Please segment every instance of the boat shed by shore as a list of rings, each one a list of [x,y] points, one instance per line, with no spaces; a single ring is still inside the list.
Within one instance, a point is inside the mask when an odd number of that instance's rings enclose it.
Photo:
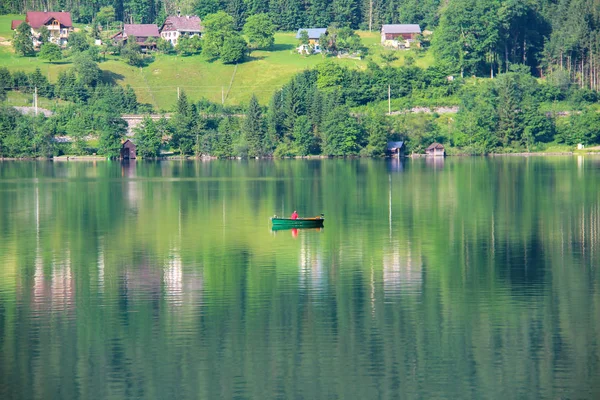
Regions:
[[[426,149],[426,155],[429,156],[439,156],[444,157],[445,155],[445,150],[443,145],[437,142],[432,144]]]
[[[136,159],[136,146],[131,140],[127,139],[122,145],[120,152],[121,159],[125,160],[126,159]]]
[[[403,141],[388,141],[387,146],[386,153],[389,155],[396,156],[400,156],[404,150]]]

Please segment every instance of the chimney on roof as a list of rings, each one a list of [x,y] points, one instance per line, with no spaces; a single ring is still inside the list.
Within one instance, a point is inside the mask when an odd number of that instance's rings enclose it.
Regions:
[[[186,15],[186,18],[189,19],[191,17],[188,15]]]
[[[177,16],[180,17],[181,15],[181,11],[179,8],[177,11]]]

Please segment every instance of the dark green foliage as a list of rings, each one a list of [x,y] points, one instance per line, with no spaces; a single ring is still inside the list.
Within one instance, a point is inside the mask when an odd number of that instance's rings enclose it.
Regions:
[[[252,157],[259,157],[264,155],[264,136],[265,138],[264,126],[261,108],[256,97],[253,95],[251,99],[246,113],[246,117],[243,124],[243,131],[248,147],[248,155]]]
[[[136,0],[129,2],[129,9],[131,13],[134,20],[138,23],[145,24],[149,24],[154,23],[157,16],[157,4],[156,0]]]
[[[176,47],[177,53],[183,56],[188,56],[198,54],[202,51],[202,40],[200,36],[194,36],[190,37],[186,36],[181,36],[178,40]],[[169,42],[166,43],[170,46]]]
[[[404,0],[399,4],[398,11],[398,21],[411,21],[409,22],[418,24],[423,28],[432,29],[437,26],[438,20],[438,8],[441,0]]]
[[[108,5],[104,7],[101,7],[96,15],[96,21],[98,24],[105,25],[109,25],[113,23],[115,21],[116,17],[115,9],[112,5]]]
[[[200,115],[196,106],[188,102],[186,94],[182,91],[178,100],[176,112],[173,116],[170,122],[172,132],[171,145],[175,148],[179,148],[181,154],[186,155],[193,154],[200,155],[202,151],[202,146],[204,139],[206,124],[205,118]]]
[[[105,113],[98,113],[95,115],[97,119],[96,123],[98,128],[99,145],[98,149],[99,153],[109,158],[116,158],[120,156],[121,142],[125,135],[127,128],[127,124],[120,116],[118,110],[105,110]]]
[[[48,42],[50,38],[50,33],[47,27],[44,25],[37,31],[39,32],[38,39],[42,44],[42,46]]]
[[[300,33],[299,42],[300,45],[307,45],[310,43],[310,39],[308,33],[308,31],[304,30],[303,29]],[[325,40],[320,40],[323,42],[325,42]]]
[[[0,88],[7,90],[9,90],[13,88],[13,78],[8,68],[4,67],[0,67]]]
[[[214,14],[207,15],[203,21],[203,26],[206,28],[203,36],[204,43],[203,48],[203,53],[209,58],[214,59],[220,56],[226,39],[234,35],[235,35],[234,22],[233,18],[222,10]]]
[[[85,53],[81,53],[76,56],[73,63],[73,69],[77,77],[78,81],[82,84],[87,87],[94,87],[100,82],[101,78],[101,71],[96,63],[89,55]]]
[[[247,51],[247,44],[244,38],[240,34],[236,34],[226,38],[223,44],[223,47],[221,51],[220,56],[221,61],[225,64],[230,64],[237,63],[243,61]]]
[[[157,42],[157,50],[163,54],[167,54],[172,53],[174,49],[170,41],[166,40],[162,38],[159,38]]]
[[[222,10],[223,2],[219,0],[196,0],[195,12],[203,21],[207,15],[216,13],[217,11]]]
[[[157,128],[156,124],[150,116],[145,116],[141,124],[135,128],[135,136],[136,150],[138,155],[144,158],[154,158],[160,156],[161,141],[162,143],[161,133]]]
[[[594,110],[585,110],[583,113],[570,116],[567,123],[560,125],[559,128],[557,137],[559,141],[571,145],[575,145],[580,143],[585,145],[596,144],[600,143],[600,114]]]
[[[141,53],[141,48],[139,44],[135,40],[135,38],[130,38],[125,46],[121,50],[121,56],[129,65],[136,66],[143,66],[143,57]]]
[[[47,126],[47,119],[42,115],[38,116],[22,115],[12,107],[8,107],[0,106],[0,157],[44,157],[51,156],[53,152],[52,132]]]
[[[275,27],[271,21],[267,14],[258,14],[248,17],[244,26],[244,33],[248,38],[251,48],[266,49],[271,47],[274,43],[274,37]]]
[[[38,95],[49,98],[52,98],[54,95],[54,88],[49,82],[46,76],[42,74],[40,69],[36,67],[36,70],[28,76],[28,80],[29,88],[27,91],[33,91],[34,87],[38,89]]]
[[[323,139],[322,150],[324,155],[343,156],[358,154],[363,137],[363,129],[354,117],[350,116],[347,108],[341,107],[330,110],[325,119],[323,125]]]
[[[378,113],[372,112],[365,116],[362,122],[367,136],[368,144],[366,148],[367,154],[373,156],[380,156],[384,155],[387,147],[389,128],[388,123],[385,116]]]
[[[71,50],[77,52],[82,52],[86,50],[90,47],[86,33],[83,31],[79,32],[74,32],[69,35],[68,41],[68,45]]]
[[[33,44],[33,36],[31,32],[31,27],[27,23],[23,22],[17,28],[13,35],[12,45],[16,53],[22,56],[28,56],[33,55],[34,51]]]
[[[307,116],[301,116],[297,118],[294,127],[293,136],[296,143],[296,155],[304,156],[312,154],[316,154],[318,151],[317,144],[317,140],[313,132],[313,128],[311,122]]]
[[[245,23],[246,17],[246,7],[245,0],[226,0],[226,7],[225,11],[233,17],[234,28],[238,31],[242,30]]]
[[[62,51],[59,46],[53,43],[45,42],[41,47],[40,51],[38,55],[40,58],[48,60],[51,63],[62,59]]]

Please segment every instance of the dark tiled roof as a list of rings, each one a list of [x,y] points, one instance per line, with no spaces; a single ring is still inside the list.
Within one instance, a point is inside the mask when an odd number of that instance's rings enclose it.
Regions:
[[[319,39],[321,35],[326,34],[327,30],[327,28],[300,28],[297,33],[296,38],[299,39],[302,31],[307,31],[309,39]]]
[[[387,33],[394,34],[392,33],[402,34],[417,33],[421,33],[420,25],[416,24],[395,24],[391,25],[382,25],[382,29],[383,33]]]
[[[394,149],[398,149],[402,148],[403,144],[403,141],[399,141],[395,142],[393,141],[389,141],[387,144],[387,149],[389,150]]]
[[[201,25],[201,19],[197,16],[168,16],[161,30],[172,31],[196,32],[200,32],[204,29]]]
[[[444,146],[441,144],[437,143],[433,143],[426,149],[429,150],[440,149],[444,149]]]
[[[59,21],[61,25],[69,28],[73,26],[70,12],[47,12],[31,11],[26,13],[26,17],[25,21],[34,29],[38,29],[44,25],[52,19]]]
[[[124,33],[126,36],[145,37],[159,37],[160,35],[156,24],[124,24]]]

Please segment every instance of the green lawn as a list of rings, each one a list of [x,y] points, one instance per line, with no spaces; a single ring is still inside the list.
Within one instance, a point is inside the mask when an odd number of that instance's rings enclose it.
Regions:
[[[261,103],[266,104],[274,92],[288,82],[293,75],[300,71],[311,68],[329,59],[352,68],[365,68],[369,59],[381,64],[379,55],[383,49],[379,44],[379,32],[359,32],[370,54],[364,60],[342,59],[318,55],[302,56],[295,52],[297,41],[294,33],[277,33],[275,37],[275,47],[269,51],[253,51],[247,61],[236,66],[223,64],[219,61],[208,62],[202,56],[182,57],[175,55],[154,54],[154,62],[143,68],[129,66],[119,59],[113,57],[100,64],[106,78],[122,85],[131,85],[135,90],[141,102],[153,104],[158,110],[171,110],[176,100],[178,87],[185,91],[190,99],[197,100],[203,97],[219,103],[223,95],[226,99],[226,104],[238,104],[247,102],[254,92]],[[11,46],[0,46],[0,66],[6,66],[13,70],[32,71],[39,67],[53,82],[60,71],[70,67],[69,59],[53,65],[34,57],[20,57],[15,55]],[[10,20],[24,18],[17,15],[0,15],[0,36],[7,39],[11,38]],[[431,54],[427,52],[416,57],[416,64],[423,67],[430,65],[433,61]],[[399,59],[393,63],[397,66],[403,64],[405,55],[410,52],[398,51]]]

